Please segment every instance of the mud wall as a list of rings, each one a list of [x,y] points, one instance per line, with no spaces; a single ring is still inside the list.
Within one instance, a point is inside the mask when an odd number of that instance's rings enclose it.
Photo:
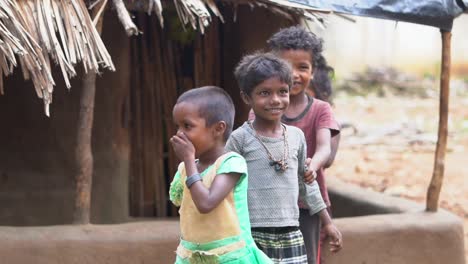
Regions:
[[[53,226],[41,227],[0,227],[0,254],[2,258],[2,263],[17,264],[31,263],[42,264],[99,264],[112,263],[117,264],[140,263],[148,263],[163,264],[174,263],[175,257],[175,252],[178,242],[178,222],[163,220],[161,221],[143,222],[114,225]]]
[[[45,225],[71,223],[74,200],[73,155],[74,151],[79,98],[81,93],[81,83],[79,77],[72,79],[72,88],[68,92],[57,68],[53,75],[57,83],[54,91],[50,119],[44,115],[42,101],[37,97],[31,82],[23,79],[20,69],[16,69],[15,75],[5,79],[5,93],[0,99],[0,181],[0,225]],[[111,14],[106,14],[103,37],[118,71],[112,73],[104,69],[102,76],[98,78],[97,85],[95,115],[93,133],[93,153],[95,162],[93,180],[92,205],[92,223],[115,222],[126,220],[128,213],[128,139],[122,117],[125,95],[129,86],[129,77],[127,73],[128,57],[128,39],[121,28],[114,23],[118,19]]]
[[[330,254],[327,247],[324,251],[326,263],[369,264],[374,263],[397,264],[413,264],[417,263],[432,264],[448,263],[453,264],[464,264],[463,225],[459,218],[443,210],[436,213],[427,213],[420,210],[422,205],[372,192],[342,182],[328,181],[332,194],[342,196],[341,202],[333,201],[337,209],[347,205],[353,205],[359,200],[359,204],[367,204],[369,208],[378,208],[381,201],[385,201],[387,210],[391,207],[398,211],[392,213],[352,217],[335,218],[335,223],[342,232],[344,240],[344,249],[336,254]],[[0,227],[0,254],[5,262],[13,264],[20,263],[55,264],[62,263],[98,264],[111,263],[173,263],[179,236],[178,219],[163,220],[112,225],[55,226],[41,227]],[[359,197],[353,192],[360,190]],[[356,209],[355,213],[363,215]]]
[[[332,204],[335,223],[343,235],[344,247],[338,254],[331,254],[328,249],[323,250],[328,263],[335,264],[344,263],[355,264],[374,263],[397,264],[415,263],[434,264],[444,263],[459,264],[465,264],[463,223],[460,218],[442,209],[435,213],[424,212],[424,205],[400,198],[389,196],[352,185],[330,177],[328,183]]]

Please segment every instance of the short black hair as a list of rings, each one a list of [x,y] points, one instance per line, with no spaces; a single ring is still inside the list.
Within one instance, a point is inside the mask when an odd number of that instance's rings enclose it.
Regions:
[[[282,29],[273,35],[267,42],[268,46],[272,51],[276,52],[284,50],[303,50],[311,53],[312,58],[311,62],[314,68],[318,66],[319,58],[322,54],[323,48],[323,40],[317,36],[313,33],[300,26],[292,26],[287,28]]]
[[[254,88],[262,82],[268,79],[275,77],[279,78],[280,81],[286,83],[290,88],[292,84],[292,69],[289,63],[273,54],[274,53],[264,53],[258,52],[253,54],[244,56],[236,67],[234,73],[241,91],[250,96]]]
[[[224,121],[226,124],[226,129],[224,133],[224,140],[227,140],[232,132],[235,114],[235,109],[233,101],[227,92],[220,87],[212,86],[205,86],[203,87],[191,89],[181,94],[177,100],[176,104],[184,102],[188,102],[196,104],[198,108],[198,113],[206,122],[206,126],[210,126],[220,121]]]

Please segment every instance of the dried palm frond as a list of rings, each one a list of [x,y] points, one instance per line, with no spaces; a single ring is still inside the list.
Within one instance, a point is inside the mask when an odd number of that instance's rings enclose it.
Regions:
[[[127,34],[127,36],[138,35],[139,31],[135,24],[133,22],[128,11],[125,6],[123,0],[113,0],[114,6],[116,9],[118,17],[125,30]]]
[[[194,30],[198,28],[203,35],[205,29],[211,22],[212,18],[208,8],[224,23],[224,19],[221,13],[217,7],[214,0],[173,0],[179,17],[184,25],[190,23]]]
[[[164,25],[164,21],[162,11],[163,13],[163,1],[161,0],[123,0],[125,9],[129,10],[130,11],[142,11],[147,12],[149,16],[150,15],[151,15],[153,11],[157,16],[160,24],[162,28]],[[114,5],[117,10],[118,7]],[[119,12],[118,9],[117,12]]]
[[[211,13],[218,17],[224,23],[224,19],[215,2],[231,4],[234,8],[234,21],[236,18],[237,5],[248,5],[252,8],[257,7],[267,8],[272,12],[292,20],[296,20],[302,18],[316,22],[319,26],[323,27],[325,23],[325,14],[329,14],[333,12],[329,10],[315,8],[296,2],[284,0],[223,0],[219,1],[211,0],[173,0],[179,17],[184,25],[190,24],[194,29],[198,29],[203,33],[212,20]],[[123,0],[127,3],[127,7],[133,10],[148,10],[148,14],[156,7],[155,11],[159,19],[162,27],[163,25],[161,0]]]
[[[164,22],[162,12],[163,8],[160,0],[149,0],[148,7],[148,14],[151,14],[152,11],[154,11],[158,17],[161,27],[163,27]]]
[[[24,77],[32,80],[38,96],[43,99],[45,106],[45,113],[49,116],[49,105],[52,101],[52,94],[55,83],[52,77],[50,60],[59,65],[67,87],[71,87],[69,79],[76,75],[75,65],[79,62],[83,63],[85,72],[90,71],[99,72],[99,66],[115,70],[112,60],[95,28],[84,3],[80,0],[0,0],[0,63],[3,74],[7,75],[12,73],[13,68],[17,66],[16,55],[20,62]],[[0,85],[0,92],[4,89]]]
[[[204,28],[208,26],[211,21],[211,16],[203,1],[201,0],[173,0],[178,14],[184,25],[190,23],[194,29],[197,29],[197,25],[199,25],[199,28],[202,34],[204,33]]]
[[[321,27],[323,27],[325,23],[325,14],[330,14],[333,12],[331,10],[315,8],[302,4],[298,2],[294,2],[285,0],[259,0],[255,1],[249,0],[223,0],[223,2],[230,3],[235,5],[244,4],[248,4],[252,7],[255,6],[267,8],[273,12],[283,16],[289,19],[293,19],[293,16],[297,17],[301,17],[305,19],[310,20],[316,23]]]

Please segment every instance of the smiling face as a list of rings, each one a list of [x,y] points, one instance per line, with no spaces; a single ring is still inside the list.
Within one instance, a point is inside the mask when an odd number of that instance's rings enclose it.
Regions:
[[[177,128],[177,132],[183,132],[193,144],[195,149],[195,156],[199,157],[205,153],[208,150],[212,149],[214,145],[217,141],[215,137],[216,133],[216,123],[211,126],[207,126],[205,118],[201,117],[199,114],[199,109],[195,104],[188,101],[184,101],[175,105],[173,111],[173,120]]]
[[[251,107],[254,112],[256,117],[256,121],[262,122],[273,123],[280,122],[282,116],[289,105],[289,88],[288,84],[283,82],[278,77],[273,77],[263,81],[254,88],[250,95],[242,94],[243,100]]]
[[[291,64],[293,71],[293,86],[291,87],[290,94],[292,96],[301,95],[308,88],[310,83],[313,76],[312,55],[311,53],[305,50],[296,50],[292,49],[290,50],[281,50],[278,54],[281,58],[287,61]]]

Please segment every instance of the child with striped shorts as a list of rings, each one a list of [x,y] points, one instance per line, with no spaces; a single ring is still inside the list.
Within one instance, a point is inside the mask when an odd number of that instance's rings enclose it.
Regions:
[[[305,165],[306,155],[306,142],[303,132],[298,128],[281,124],[281,117],[289,104],[289,93],[292,82],[292,69],[288,63],[274,55],[269,53],[263,54],[259,53],[244,57],[236,68],[235,73],[241,92],[241,96],[244,102],[250,106],[255,114],[255,119],[246,122],[232,133],[226,145],[226,149],[241,154],[246,160],[249,174],[248,189],[248,205],[253,238],[258,247],[270,257],[274,263],[307,263],[307,257],[303,238],[299,228],[299,210],[297,202],[299,197],[308,207],[311,215],[318,213],[326,208],[320,193],[319,187],[315,181],[310,184],[305,183],[304,174],[307,169]]]

